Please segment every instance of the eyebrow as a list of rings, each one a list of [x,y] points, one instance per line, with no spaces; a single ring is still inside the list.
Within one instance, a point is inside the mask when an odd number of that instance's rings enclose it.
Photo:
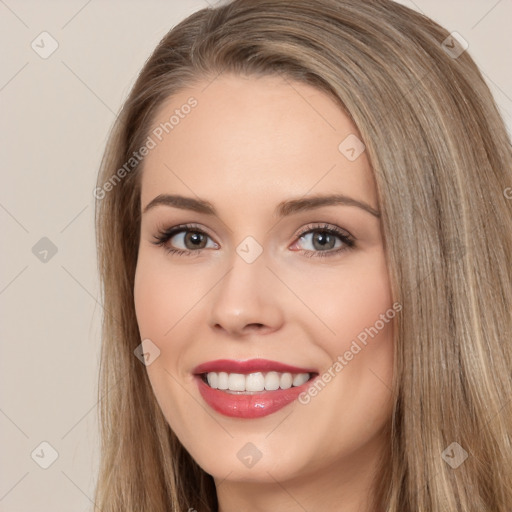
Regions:
[[[376,210],[364,201],[360,201],[342,194],[332,194],[330,195],[320,195],[288,200],[279,203],[275,209],[274,214],[280,217],[288,216],[299,212],[317,208],[324,206],[336,205],[355,206],[365,211],[378,218],[380,217],[380,212]],[[156,206],[161,205],[182,209],[189,210],[208,215],[218,216],[217,211],[211,203],[205,200],[178,195],[160,194],[147,204],[143,211],[143,214]]]

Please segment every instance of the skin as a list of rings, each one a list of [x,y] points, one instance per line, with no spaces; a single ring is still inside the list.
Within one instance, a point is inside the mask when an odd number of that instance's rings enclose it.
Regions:
[[[204,81],[173,96],[160,109],[154,125],[164,122],[192,96],[199,102],[145,158],[141,186],[141,210],[160,193],[177,194],[207,200],[217,209],[218,217],[160,204],[143,213],[134,293],[137,319],[142,339],[149,338],[161,353],[147,368],[152,388],[168,423],[191,455],[215,480],[220,512],[275,510],[279,512],[317,510],[370,511],[367,502],[379,456],[389,443],[383,429],[389,422],[392,408],[391,387],[393,371],[393,327],[390,321],[305,405],[295,401],[275,413],[256,419],[229,418],[214,411],[203,401],[191,372],[198,364],[220,358],[245,360],[259,357],[327,372],[363,330],[373,325],[393,304],[379,218],[356,206],[336,204],[294,213],[279,220],[272,212],[281,201],[315,195],[344,194],[379,209],[373,174],[365,152],[351,162],[337,147],[350,134],[359,134],[349,119],[327,95],[313,87],[272,76],[250,78],[223,74],[213,81]],[[153,243],[159,230],[184,223],[197,223],[207,234],[200,255],[173,255]],[[345,230],[355,238],[355,247],[333,254],[344,243],[335,236],[335,248],[314,245],[324,223]],[[235,250],[247,236],[252,236],[264,251],[249,265]],[[250,469],[236,455],[250,441],[263,455]],[[180,233],[166,244],[175,248],[195,250]],[[298,234],[309,226],[318,229],[301,239]],[[332,256],[317,256],[327,249]]]

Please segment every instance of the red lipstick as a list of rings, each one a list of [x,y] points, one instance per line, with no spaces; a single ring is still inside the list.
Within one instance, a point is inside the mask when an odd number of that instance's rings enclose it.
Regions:
[[[302,368],[264,359],[253,359],[248,361],[225,360],[217,360],[201,364],[193,370],[200,394],[208,405],[216,411],[226,416],[250,419],[262,417],[273,413],[281,409],[293,401],[312,384],[318,374],[313,368]],[[234,392],[227,390],[214,389],[204,381],[202,375],[211,372],[220,372],[246,374],[258,372],[269,372],[271,371],[282,373],[288,372],[293,374],[306,373],[313,374],[312,378],[300,386],[294,386],[288,389],[267,390],[259,392]]]
[[[258,358],[242,361],[223,359],[215,360],[198,365],[193,371],[194,374],[201,374],[211,372],[221,372],[246,374],[256,372],[266,372],[270,371],[295,373],[316,373],[316,369],[301,368],[265,359]]]

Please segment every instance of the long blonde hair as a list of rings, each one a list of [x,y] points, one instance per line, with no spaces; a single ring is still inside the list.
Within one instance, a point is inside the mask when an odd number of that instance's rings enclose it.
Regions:
[[[114,125],[104,155],[95,193],[98,259],[104,307],[100,377],[101,461],[95,497],[96,506],[103,512],[217,511],[214,480],[197,465],[174,435],[157,404],[144,366],[133,354],[141,342],[134,310],[133,292],[140,228],[140,178],[143,165],[130,158],[143,145],[157,109],[172,95],[195,82],[225,72],[249,75],[276,75],[311,84],[333,97],[359,129],[376,179],[393,299],[404,306],[397,318],[394,383],[395,404],[389,427],[389,457],[383,464],[375,494],[376,510],[390,512],[512,511],[512,151],[506,129],[489,90],[472,59],[445,29],[418,13],[388,0],[235,0],[227,4],[197,11],[166,34],[142,69]]]

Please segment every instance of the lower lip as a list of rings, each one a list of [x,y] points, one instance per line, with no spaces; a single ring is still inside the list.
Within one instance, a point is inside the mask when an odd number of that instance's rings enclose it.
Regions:
[[[302,385],[283,390],[267,391],[261,393],[247,394],[235,394],[212,388],[203,381],[201,376],[195,375],[198,384],[199,392],[208,405],[218,412],[226,416],[249,419],[262,417],[276,412],[295,400],[314,381],[314,377]]]

